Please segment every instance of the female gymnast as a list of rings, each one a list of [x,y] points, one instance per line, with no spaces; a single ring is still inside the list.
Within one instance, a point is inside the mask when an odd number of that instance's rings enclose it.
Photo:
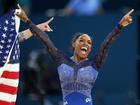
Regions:
[[[57,63],[57,67],[62,89],[63,97],[63,104],[66,105],[93,105],[91,94],[91,90],[96,79],[99,71],[103,63],[109,47],[112,43],[119,35],[122,29],[131,23],[132,23],[132,19],[130,15],[133,11],[134,10],[132,10],[125,15],[119,23],[107,37],[104,41],[100,48],[98,53],[91,59],[88,59],[88,54],[90,53],[93,41],[91,40],[90,36],[84,33],[79,33],[73,40],[72,46],[73,48],[73,57],[69,58],[62,52],[55,47],[49,37],[46,33],[37,28],[35,24],[31,22],[31,21],[24,12],[20,6],[21,12],[16,14],[18,15],[22,21],[23,21],[28,25],[32,33],[38,38],[42,41],[53,60]]]

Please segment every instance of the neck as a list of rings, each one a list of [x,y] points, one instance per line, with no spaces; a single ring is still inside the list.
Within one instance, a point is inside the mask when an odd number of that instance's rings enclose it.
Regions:
[[[74,55],[73,57],[74,61],[78,62],[83,61],[88,59],[86,58],[82,58],[78,56]]]

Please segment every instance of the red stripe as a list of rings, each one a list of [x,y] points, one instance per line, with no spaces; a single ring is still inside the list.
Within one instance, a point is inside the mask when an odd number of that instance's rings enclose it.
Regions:
[[[0,92],[8,93],[13,95],[17,94],[18,87],[17,89],[17,87],[7,86],[9,85],[0,84]],[[0,105],[1,105],[1,104],[0,103]]]
[[[0,105],[15,105],[15,102],[8,102],[0,100]]]
[[[19,77],[19,72],[14,72],[4,71],[1,77],[3,78],[14,79],[18,79]]]

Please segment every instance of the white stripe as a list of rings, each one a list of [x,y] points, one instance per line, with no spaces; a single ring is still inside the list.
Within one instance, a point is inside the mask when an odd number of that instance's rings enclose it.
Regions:
[[[4,70],[11,72],[18,72],[19,70],[19,63],[15,64],[6,64],[2,67],[0,67],[0,78]]]
[[[19,63],[15,64],[7,64],[3,67],[0,67],[0,70],[5,69],[3,70],[14,72],[18,72],[19,70]]]
[[[17,33],[19,32],[20,20],[20,19],[16,14],[16,13],[18,9],[16,9],[15,12],[15,28]],[[17,35],[18,35],[19,34],[17,34]]]
[[[19,79],[12,79],[0,78],[0,84],[2,84],[14,87],[18,87]]]
[[[1,92],[0,93],[0,100],[8,102],[15,102],[16,100],[17,95],[13,95]]]

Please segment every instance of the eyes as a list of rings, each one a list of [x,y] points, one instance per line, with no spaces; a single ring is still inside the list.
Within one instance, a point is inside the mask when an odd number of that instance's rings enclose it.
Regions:
[[[90,41],[86,42],[91,45],[93,43]]]
[[[80,44],[84,44],[86,41],[86,40],[80,39],[79,42]],[[90,46],[92,43],[90,40],[87,40],[87,42]]]

